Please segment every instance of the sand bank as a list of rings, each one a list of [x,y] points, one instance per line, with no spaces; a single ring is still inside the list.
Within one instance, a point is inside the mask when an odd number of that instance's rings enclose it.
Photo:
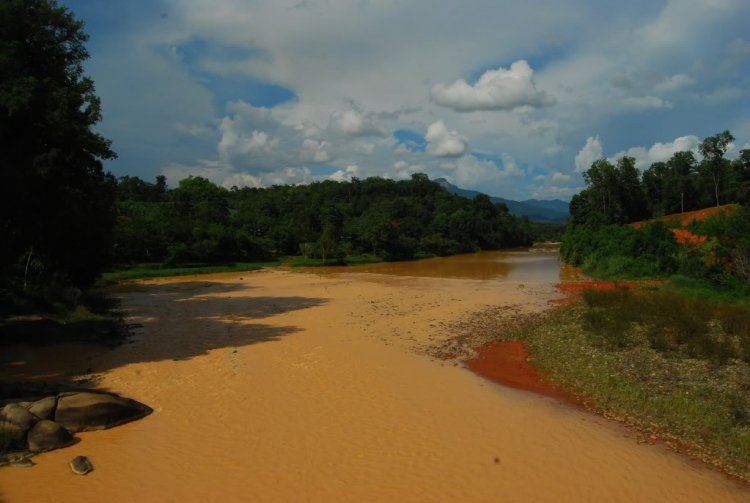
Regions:
[[[492,276],[472,279],[472,273],[391,273],[387,271],[318,273],[273,271],[158,281],[120,288],[119,294],[134,323],[142,323],[132,343],[107,352],[97,348],[8,348],[0,358],[0,377],[8,379],[49,379],[94,374],[100,386],[146,402],[156,410],[149,418],[114,429],[83,434],[76,446],[38,456],[34,469],[0,469],[0,502],[131,501],[501,501],[506,502],[661,501],[750,501],[750,494],[734,482],[661,447],[638,444],[623,428],[548,397],[497,386],[458,366],[425,356],[424,349],[449,339],[454,324],[468,314],[507,305],[525,312],[544,309],[550,299],[562,296],[552,286],[560,280],[555,258],[532,254],[487,254],[485,260],[504,263]],[[67,464],[76,455],[88,455],[96,470],[85,477],[73,476]]]

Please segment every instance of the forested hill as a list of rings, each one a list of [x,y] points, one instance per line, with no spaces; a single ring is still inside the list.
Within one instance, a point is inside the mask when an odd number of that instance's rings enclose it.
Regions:
[[[509,200],[500,197],[490,196],[491,201],[498,203],[502,203],[507,206],[511,214],[518,216],[527,216],[531,221],[540,222],[548,222],[565,223],[570,215],[569,208],[569,203],[559,200],[539,200],[533,199],[522,201]],[[444,178],[438,178],[434,180],[451,193],[464,197],[472,199],[482,193],[457,187],[449,182]]]
[[[135,177],[120,177],[117,189],[117,221],[114,238],[114,258],[117,263],[148,262],[209,262],[239,260],[260,260],[282,255],[314,255],[324,259],[346,256],[367,254],[390,260],[454,254],[485,249],[497,249],[531,244],[531,223],[510,214],[506,205],[494,203],[485,194],[469,199],[452,194],[423,174],[414,174],[410,180],[398,181],[381,178],[356,179],[349,182],[324,181],[307,185],[224,189],[201,177],[191,177],[180,181],[176,188],[168,190],[166,178],[159,176],[154,184]]]

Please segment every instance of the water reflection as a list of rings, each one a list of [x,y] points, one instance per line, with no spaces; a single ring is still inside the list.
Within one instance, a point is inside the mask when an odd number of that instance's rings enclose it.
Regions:
[[[573,271],[561,266],[557,253],[539,252],[529,252],[525,250],[504,251],[486,251],[477,253],[427,259],[418,261],[378,263],[344,268],[336,267],[300,268],[303,272],[322,274],[367,273],[400,276],[486,280],[558,282],[572,279]]]

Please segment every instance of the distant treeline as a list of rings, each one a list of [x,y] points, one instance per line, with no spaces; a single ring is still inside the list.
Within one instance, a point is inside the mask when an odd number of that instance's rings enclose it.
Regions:
[[[259,261],[282,255],[301,255],[330,259],[353,255],[373,255],[390,261],[528,245],[533,241],[533,232],[550,234],[550,230],[511,215],[505,205],[492,203],[488,197],[483,195],[471,200],[450,193],[423,174],[414,174],[410,180],[397,181],[381,178],[355,179],[349,182],[324,181],[308,185],[226,189],[200,177],[183,178],[175,189],[168,189],[166,178],[159,176],[154,184],[129,176],[120,178],[117,188],[117,222],[114,232],[113,260],[117,263],[158,262],[173,264],[190,262]]]
[[[560,252],[566,262],[582,267],[593,276],[614,278],[663,277],[679,274],[720,286],[746,289],[750,280],[750,212],[743,205],[750,203],[750,149],[741,150],[738,159],[731,161],[725,158],[728,146],[735,139],[726,131],[705,139],[698,147],[703,159],[699,162],[691,152],[677,152],[666,162],[655,163],[641,174],[632,157],[623,157],[614,165],[607,159],[598,160],[583,174],[587,187],[571,200],[571,215]],[[673,233],[659,220],[638,230],[626,224],[655,217],[730,203],[739,204],[728,216],[721,214],[704,223],[690,226],[695,233],[707,237],[689,246],[678,246]]]

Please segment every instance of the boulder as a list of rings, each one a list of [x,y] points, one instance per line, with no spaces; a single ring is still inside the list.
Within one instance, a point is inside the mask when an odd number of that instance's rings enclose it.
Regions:
[[[49,420],[53,420],[56,406],[57,406],[57,399],[54,395],[50,397],[47,397],[32,403],[28,410],[40,419]]]
[[[93,467],[89,460],[84,456],[78,456],[69,463],[73,472],[79,475],[85,475],[93,470]]]
[[[59,394],[55,417],[55,421],[73,433],[78,432],[105,429],[139,419],[153,412],[151,408],[137,401],[109,394],[81,392],[68,392]]]
[[[24,435],[38,420],[38,418],[20,405],[12,403],[3,407],[3,408],[0,412],[0,423],[6,423],[20,430]]]
[[[71,445],[76,441],[70,432],[60,425],[52,421],[46,420],[39,420],[28,433],[28,448],[33,452],[41,452],[54,450]]]

